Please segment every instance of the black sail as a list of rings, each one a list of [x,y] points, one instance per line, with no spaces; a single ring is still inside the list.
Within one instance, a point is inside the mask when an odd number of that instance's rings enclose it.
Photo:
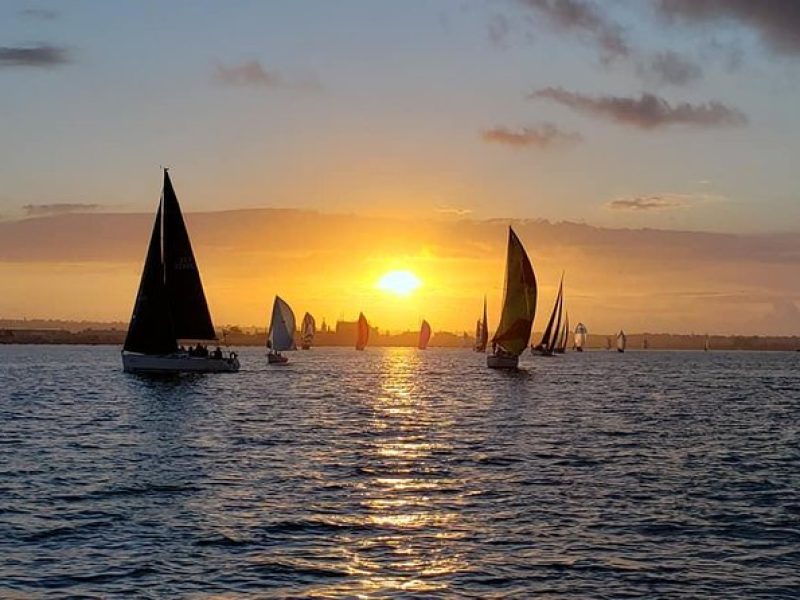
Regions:
[[[164,272],[161,257],[161,243],[162,209],[159,205],[132,316],[123,349],[126,351],[147,354],[167,354],[177,349],[175,337],[169,311],[168,302],[164,281]]]
[[[563,279],[562,275],[562,280],[560,285],[558,294],[549,320],[546,327],[539,345],[544,349],[550,348],[551,336],[555,337],[556,333],[553,329],[554,324],[559,305],[560,298],[562,293]]]
[[[216,339],[215,333],[189,237],[172,184],[165,169],[163,196],[164,223],[163,254],[166,286],[168,293],[170,313],[176,339],[200,339],[207,340]]]

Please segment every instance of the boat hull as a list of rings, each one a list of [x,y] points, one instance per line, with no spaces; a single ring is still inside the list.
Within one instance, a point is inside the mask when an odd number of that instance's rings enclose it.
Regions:
[[[519,360],[518,356],[504,355],[491,354],[487,356],[487,367],[495,369],[517,369]]]
[[[268,360],[268,364],[283,365],[288,364],[288,357],[278,354],[274,354],[270,353],[267,356]]]
[[[203,357],[192,357],[184,354],[162,355],[150,355],[122,353],[123,371],[130,373],[150,373],[157,374],[180,373],[201,373],[234,372],[239,370],[240,366],[239,360],[235,353],[231,353],[228,357],[221,358]]]

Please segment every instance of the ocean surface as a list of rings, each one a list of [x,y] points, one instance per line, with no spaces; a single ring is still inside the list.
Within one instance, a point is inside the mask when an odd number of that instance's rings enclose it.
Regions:
[[[551,358],[524,357],[520,373],[487,371],[484,357],[467,350],[323,349],[292,353],[287,367],[268,367],[261,349],[242,349],[240,374],[148,378],[123,374],[117,347],[0,346],[0,598],[565,598],[800,598],[800,353],[698,352],[590,352]]]

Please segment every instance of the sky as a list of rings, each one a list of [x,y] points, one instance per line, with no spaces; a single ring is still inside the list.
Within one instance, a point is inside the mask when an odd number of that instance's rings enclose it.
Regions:
[[[577,236],[570,248],[523,238],[535,265],[542,262],[543,314],[560,268],[568,268],[587,312],[600,327],[614,327],[650,299],[651,313],[633,324],[682,331],[709,323],[724,331],[766,331],[776,318],[792,324],[800,295],[791,281],[800,251],[800,179],[795,175],[800,143],[800,3],[790,0],[753,3],[748,0],[558,0],[252,1],[75,1],[67,2],[3,2],[0,6],[0,222],[10,240],[32,220],[42,225],[32,246],[48,250],[23,256],[9,250],[0,253],[0,273],[4,273],[0,317],[128,318],[148,229],[160,192],[160,166],[169,166],[185,213],[274,208],[309,211],[317,221],[372,223],[385,234],[392,223],[409,231],[405,246],[351,255],[338,283],[343,290],[369,289],[377,263],[425,271],[421,290],[381,316],[387,328],[413,327],[424,314],[439,312],[443,328],[473,322],[475,295],[500,293],[504,236],[494,225],[516,221],[582,224],[584,235],[602,235],[618,244],[615,256],[627,265],[625,294],[608,285],[620,268],[591,252],[576,260],[592,244]],[[230,289],[219,283],[227,274],[215,255],[200,265],[219,320],[258,324],[259,310],[276,291],[304,302],[309,295],[338,293],[323,276],[337,267],[320,257],[319,276],[304,286],[275,279],[267,266],[253,263],[260,251],[236,240],[253,236],[282,257],[277,272],[297,272],[309,237],[301,218],[282,245],[245,221],[230,226],[230,250],[242,255]],[[411,258],[426,255],[435,263],[435,239],[457,226],[498,237],[484,240],[481,278],[453,289],[448,310],[421,305],[451,272],[473,268],[469,262],[416,264]],[[116,252],[111,238],[98,253],[119,258],[109,262],[64,246],[52,228],[71,213],[92,224],[92,215],[141,214],[119,231],[138,233],[136,251]],[[71,304],[53,301],[52,282],[61,280],[58,296],[73,297],[68,272],[82,273],[82,284],[106,287],[113,280],[124,297]],[[680,230],[699,235],[695,255],[664,246],[661,231],[680,245]],[[357,296],[318,306],[332,318],[352,315]],[[749,308],[745,315],[716,310],[699,297],[725,297]],[[685,261],[686,286],[671,289],[674,252]],[[664,250],[634,266],[626,260],[632,248]],[[247,269],[260,273],[257,298],[247,294]],[[192,232],[199,256],[215,245]],[[730,243],[728,256],[714,248],[717,233]],[[388,299],[372,299],[380,313]]]

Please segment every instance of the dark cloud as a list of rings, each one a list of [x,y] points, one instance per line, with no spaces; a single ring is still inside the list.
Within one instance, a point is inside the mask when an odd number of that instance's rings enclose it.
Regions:
[[[717,127],[741,125],[746,123],[747,119],[744,114],[717,101],[698,104],[683,102],[672,105],[664,99],[649,93],[643,93],[640,97],[592,96],[557,88],[550,87],[532,92],[528,98],[536,99],[541,98],[548,99],[578,111],[606,118],[616,122],[645,129],[650,129],[672,125],[683,125],[703,127]]]
[[[319,89],[319,83],[312,81],[289,81],[278,71],[265,69],[258,60],[251,60],[238,65],[215,65],[213,76],[214,81],[225,85],[251,87],[260,87],[278,89],[292,89],[298,91],[314,91]]]
[[[789,54],[800,54],[800,2],[796,0],[659,0],[658,7],[661,14],[671,19],[680,19],[687,22],[735,21],[756,31],[765,45],[774,51]]]
[[[19,11],[19,16],[24,18],[49,21],[57,19],[59,15],[58,11],[40,8],[30,8]]]
[[[518,0],[521,4],[534,10],[545,17],[549,22],[560,30],[576,32],[583,35],[599,46],[603,53],[605,58],[613,58],[627,56],[630,52],[630,47],[625,38],[623,29],[620,25],[608,19],[604,10],[592,2],[584,0]]]
[[[498,143],[517,148],[535,147],[544,148],[559,144],[580,142],[583,136],[576,132],[566,132],[554,125],[547,123],[533,128],[527,127],[514,130],[501,126],[483,130],[481,134],[483,140],[487,142]]]
[[[88,212],[96,210],[101,207],[99,204],[77,203],[55,203],[53,204],[29,204],[22,207],[27,216],[48,216],[82,212]]]
[[[617,199],[609,202],[604,206],[611,210],[636,212],[647,211],[656,211],[679,208],[683,208],[689,205],[685,200],[675,197],[651,196],[641,196],[641,197]]]
[[[34,46],[14,47],[0,47],[0,68],[5,67],[43,67],[48,68],[58,66],[70,62],[68,51],[65,48],[48,45],[38,45]]]
[[[641,76],[654,78],[660,83],[681,86],[686,85],[702,78],[703,72],[699,65],[685,58],[673,51],[664,51],[656,54],[649,60],[640,63],[637,70]]]

